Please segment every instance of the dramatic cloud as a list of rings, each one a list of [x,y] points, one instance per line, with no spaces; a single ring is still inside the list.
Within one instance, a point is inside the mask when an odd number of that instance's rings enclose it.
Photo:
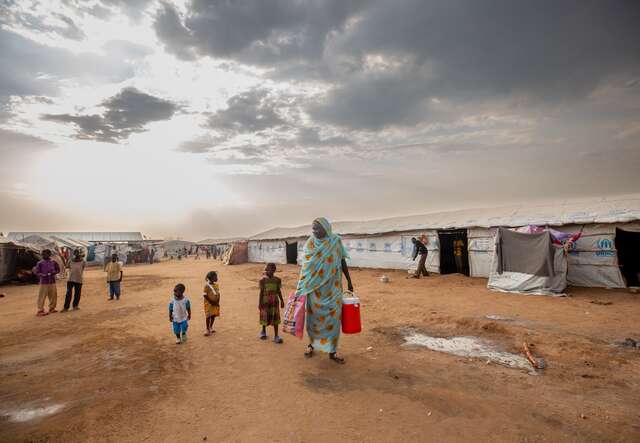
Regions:
[[[313,0],[304,2],[296,0],[278,0],[272,1],[254,0],[234,2],[222,1],[194,0],[188,4],[188,11],[183,20],[172,5],[166,3],[156,18],[155,27],[158,37],[164,41],[168,50],[183,58],[192,59],[197,55],[227,58],[238,58],[251,63],[266,64],[287,60],[314,59],[320,57],[324,48],[324,42],[328,34],[344,27],[347,20],[366,2],[362,0]]]
[[[117,143],[128,138],[133,133],[143,132],[145,125],[151,122],[170,119],[178,109],[178,105],[170,101],[161,99],[142,92],[134,88],[125,88],[118,94],[102,102],[99,106],[105,109],[105,113],[90,115],[49,114],[42,115],[44,120],[66,123],[73,123],[78,127],[77,138],[112,143]]]
[[[195,153],[234,151],[237,155],[226,156],[225,162],[237,161],[244,164],[257,162],[257,156],[247,156],[245,151],[251,148],[246,143],[246,136],[253,137],[255,149],[267,157],[271,157],[274,149],[277,157],[290,157],[289,151],[304,154],[302,148],[317,148],[353,145],[353,140],[346,136],[335,131],[323,131],[323,128],[306,123],[299,104],[301,97],[263,88],[253,88],[233,96],[227,100],[226,108],[220,110],[207,117],[204,127],[212,132],[181,143],[178,151]],[[232,142],[237,139],[242,144]],[[262,142],[258,143],[259,138]]]
[[[320,214],[336,219],[354,219],[517,202],[630,193],[640,188],[640,1],[542,0],[538,2],[405,0],[0,0],[0,72],[0,185],[14,200],[43,205],[59,199],[56,189],[76,188],[62,203],[66,212],[96,216],[100,229],[107,218],[126,231],[147,225],[154,235],[219,237],[246,234],[277,225],[299,225]],[[73,175],[57,174],[55,189],[41,183],[51,170],[74,170]],[[132,206],[110,201],[116,192],[137,203]],[[89,216],[77,216],[76,223],[95,226]],[[126,144],[126,148],[94,142]],[[21,214],[41,214],[24,208]]]
[[[55,34],[68,39],[77,40],[81,40],[86,37],[84,33],[71,18],[59,13],[48,14],[48,15],[34,13],[29,10],[25,10],[21,9],[18,1],[12,0],[2,0],[0,3],[0,21],[8,25],[29,28],[37,32],[51,34]]]
[[[209,136],[203,136],[193,140],[189,140],[179,143],[178,151],[198,154],[207,152],[212,149],[216,142],[214,138]]]
[[[640,66],[640,28],[636,25],[640,17],[640,3],[622,0],[614,5],[596,1],[582,2],[564,1],[556,2],[516,3],[508,1],[474,2],[427,2],[415,0],[402,0],[395,2],[380,2],[365,11],[347,31],[329,40],[325,60],[334,67],[335,87],[320,105],[312,109],[313,116],[323,121],[360,128],[376,129],[392,124],[414,124],[417,119],[429,118],[428,99],[441,98],[464,103],[501,99],[532,105],[565,102],[585,97],[602,83],[616,78],[636,75]]]
[[[0,28],[0,53],[3,61],[11,61],[2,64],[0,71],[0,103],[6,103],[7,98],[12,95],[56,95],[63,81],[74,81],[86,84],[100,84],[106,82],[119,82],[134,75],[133,65],[125,60],[91,54],[75,54],[67,50],[43,45],[9,31]]]
[[[208,126],[213,129],[223,132],[240,133],[252,133],[279,127],[285,124],[285,121],[279,112],[279,107],[286,105],[266,89],[254,89],[235,96],[229,99],[226,109],[217,112],[208,119]]]
[[[152,0],[97,0],[90,2],[79,0],[63,0],[64,3],[83,14],[88,14],[101,19],[109,19],[119,12],[122,12],[132,19],[136,21],[140,20],[143,16],[147,7],[152,3]]]
[[[467,102],[501,98],[528,104],[555,103],[585,97],[603,82],[619,76],[637,75],[640,64],[640,2],[624,0],[613,5],[597,1],[548,1],[522,4],[506,0],[449,2],[413,0],[357,2],[276,1],[264,2],[256,0],[247,2],[190,2],[183,20],[172,6],[166,4],[155,21],[156,31],[169,50],[187,59],[203,55],[236,59],[241,62],[278,67],[278,73],[311,75],[333,86],[321,102],[309,103],[309,113],[319,121],[353,128],[377,130],[395,124],[411,125],[430,116],[429,100],[433,98]],[[293,65],[301,61],[311,62],[315,72],[296,71]]]
[[[341,146],[352,145],[354,142],[344,135],[333,135],[322,137],[320,131],[322,130],[318,127],[302,127],[298,129],[296,137],[293,142],[300,145],[313,147],[330,146]]]

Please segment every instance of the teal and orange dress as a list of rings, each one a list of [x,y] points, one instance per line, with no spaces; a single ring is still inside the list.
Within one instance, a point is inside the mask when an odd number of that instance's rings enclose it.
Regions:
[[[260,321],[260,326],[275,326],[279,325],[281,321],[280,314],[280,301],[279,296],[282,284],[280,279],[277,277],[270,278],[266,276],[260,280],[261,296],[259,305]]]
[[[348,258],[347,253],[339,236],[332,233],[331,224],[324,218],[316,219],[324,228],[327,234],[326,238],[320,239],[311,236],[306,243],[304,250],[301,270],[296,292],[297,296],[306,295],[307,312],[306,319],[306,330],[314,349],[329,353],[336,353],[340,336],[343,291],[342,282],[342,260]]]

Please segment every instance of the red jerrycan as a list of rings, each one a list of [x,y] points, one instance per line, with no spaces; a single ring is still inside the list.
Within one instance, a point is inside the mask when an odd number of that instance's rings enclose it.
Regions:
[[[342,318],[342,332],[346,334],[353,334],[360,333],[362,329],[361,325],[360,308],[360,300],[356,295],[346,290],[343,295]]]

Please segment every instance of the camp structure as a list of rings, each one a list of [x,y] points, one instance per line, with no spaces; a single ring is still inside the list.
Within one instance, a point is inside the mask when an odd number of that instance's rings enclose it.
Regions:
[[[234,264],[245,263],[249,260],[246,252],[247,246],[247,242],[246,238],[234,237],[232,238],[210,238],[201,240],[196,243],[199,248],[205,252],[207,248],[211,253],[213,258],[221,258],[224,264],[224,260],[229,260],[232,262],[226,264]],[[235,246],[234,252],[230,254],[229,251]]]
[[[89,266],[95,265],[102,266],[113,253],[117,254],[120,262],[127,263],[149,262],[149,255],[152,245],[159,242],[150,239],[139,232],[10,232],[7,237],[13,240],[30,243],[42,248],[48,248],[58,253],[68,261],[75,249],[80,249],[83,253],[86,261]]]
[[[568,269],[566,248],[579,237],[580,233],[567,234],[554,230],[531,226],[518,229],[498,228],[495,239],[495,246],[492,261],[492,267],[487,286],[491,289],[504,292],[515,292],[528,294],[562,296],[568,283],[567,276]]]
[[[140,242],[149,241],[141,232],[10,232],[7,236],[8,239],[13,240],[22,241],[31,235],[40,235],[46,237],[59,237],[86,242],[93,244],[100,244],[104,243],[111,244],[119,243]]]
[[[82,254],[86,258],[90,244],[87,242],[81,240],[77,240],[64,237],[56,236],[51,236],[50,238],[57,243],[58,247],[66,249],[66,253],[70,256],[72,256],[74,250],[79,250]]]
[[[41,258],[41,254],[40,250],[30,245],[0,237],[0,283],[3,283],[14,280],[18,280],[27,281],[32,280],[32,269]]]
[[[32,234],[26,238],[21,242],[41,251],[47,249],[51,251],[51,258],[58,263],[60,270],[64,273],[69,256],[69,251],[62,243],[55,239],[41,234]]]
[[[181,257],[189,253],[190,250],[192,250],[195,244],[194,242],[183,240],[167,240],[156,244],[157,248],[162,251],[162,256],[166,257],[173,258]]]
[[[578,286],[618,288],[635,285],[640,270],[637,243],[640,233],[640,193],[599,199],[572,199],[543,204],[524,204],[491,208],[459,210],[360,222],[333,222],[333,231],[341,236],[350,257],[348,261],[351,266],[369,268],[402,269],[414,269],[412,237],[422,238],[429,251],[427,262],[428,271],[444,274],[460,273],[474,277],[489,278],[493,265],[498,227],[515,228],[530,226],[551,227],[560,232],[571,233],[580,232],[580,237],[570,245],[566,255],[568,284]],[[307,225],[293,228],[277,228],[255,235],[249,239],[249,262],[299,263],[304,243],[311,233],[311,227]]]
[[[298,257],[301,253],[304,243],[310,232],[310,226],[304,226],[296,228],[276,228],[250,238],[248,244],[248,258],[249,262],[263,263],[294,264],[298,263]]]
[[[222,256],[222,260],[223,264],[228,265],[234,265],[246,263],[248,262],[248,241],[237,241],[231,242],[226,250]]]

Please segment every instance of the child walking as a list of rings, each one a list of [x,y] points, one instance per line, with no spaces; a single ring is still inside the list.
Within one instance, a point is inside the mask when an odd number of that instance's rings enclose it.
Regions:
[[[180,283],[174,287],[174,298],[169,304],[169,321],[172,322],[173,331],[176,336],[176,344],[180,344],[187,341],[187,336],[188,322],[191,318],[191,308],[189,299],[184,294],[186,287]]]
[[[260,315],[260,322],[262,329],[260,336],[261,340],[267,340],[266,326],[273,326],[274,330],[274,342],[280,345],[283,341],[278,334],[278,327],[281,321],[280,316],[280,307],[284,308],[284,302],[281,291],[282,284],[280,278],[274,276],[277,266],[273,263],[267,263],[265,270],[265,276],[260,281],[260,291],[258,307]]]
[[[213,330],[214,321],[216,317],[220,316],[220,305],[219,307],[220,295],[219,288],[217,283],[218,279],[217,273],[214,271],[209,271],[206,276],[206,284],[203,291],[204,305],[204,309],[206,320],[206,329],[205,336],[209,336],[216,331]]]

